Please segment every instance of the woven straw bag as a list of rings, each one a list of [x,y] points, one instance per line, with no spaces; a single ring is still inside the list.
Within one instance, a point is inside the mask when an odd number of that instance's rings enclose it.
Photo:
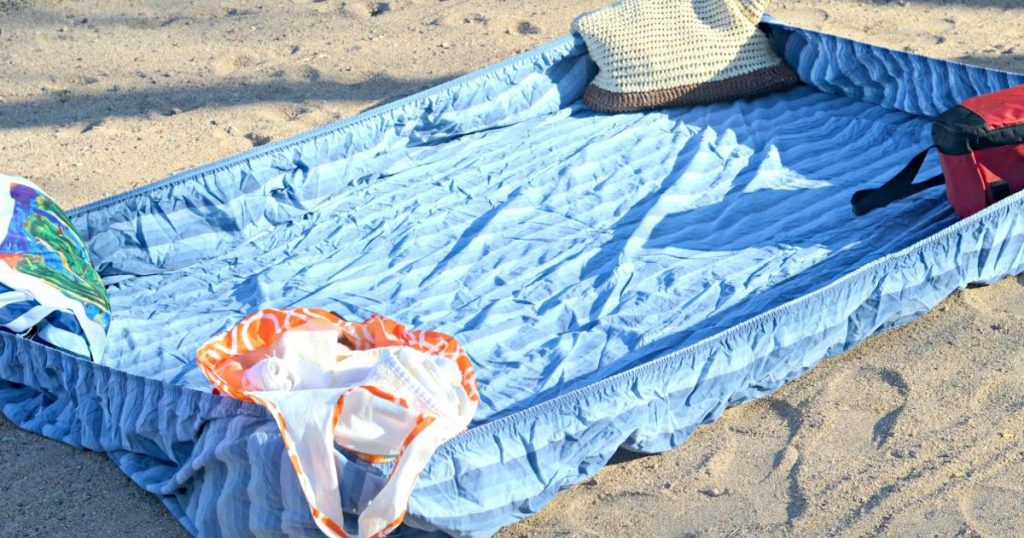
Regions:
[[[605,8],[577,17],[572,28],[583,37],[600,71],[584,92],[584,99],[590,108],[602,112],[629,112],[659,107],[703,104],[752,96],[791,88],[799,84],[797,76],[772,49],[768,38],[756,27],[766,9],[767,0],[623,0]]]

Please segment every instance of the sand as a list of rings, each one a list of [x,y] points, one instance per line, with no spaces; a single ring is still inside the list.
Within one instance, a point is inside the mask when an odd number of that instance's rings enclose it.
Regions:
[[[330,122],[450,79],[565,33],[574,14],[603,5],[601,0],[574,2],[453,0],[210,2],[0,0],[0,171],[34,178],[66,207],[79,205],[230,154]],[[700,428],[684,446],[664,454],[640,458],[620,457],[589,482],[564,493],[538,515],[502,531],[501,536],[557,536],[930,535],[1003,536],[1018,534],[1024,523],[1024,280],[1013,279],[957,294],[921,320],[867,342],[760,401],[734,408],[715,424]],[[181,536],[185,533],[155,498],[132,484],[107,458],[22,432],[0,418],[0,536]],[[1003,68],[1024,70],[1024,10],[1017,0],[779,1],[772,11],[784,20],[900,49]]]

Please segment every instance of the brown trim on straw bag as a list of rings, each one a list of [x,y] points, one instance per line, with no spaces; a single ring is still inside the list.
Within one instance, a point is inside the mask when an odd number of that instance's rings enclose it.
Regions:
[[[720,81],[708,82],[655,91],[618,93],[608,91],[591,84],[585,89],[583,97],[586,104],[594,111],[610,113],[633,112],[660,107],[701,105],[790,89],[801,84],[797,74],[784,62],[775,66],[754,71],[744,75]]]

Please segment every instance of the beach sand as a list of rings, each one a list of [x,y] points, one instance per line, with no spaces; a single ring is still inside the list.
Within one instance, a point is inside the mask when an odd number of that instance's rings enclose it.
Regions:
[[[0,172],[32,177],[67,207],[83,204],[258,145],[316,127],[440,83],[566,33],[574,15],[605,3],[592,0],[573,2],[453,0],[210,2],[0,0]],[[592,480],[563,493],[541,513],[501,531],[500,536],[699,536],[793,535],[1004,536],[1020,534],[1024,518],[1024,279],[1009,279],[996,285],[959,292],[922,319],[862,344],[762,400],[729,410],[717,423],[700,428],[685,445],[667,453],[645,457],[619,457]],[[0,536],[184,536],[185,532],[154,497],[135,486],[107,458],[26,433],[0,417]],[[1024,10],[1017,0],[786,1],[777,1],[772,12],[783,20],[900,49],[1024,72]]]

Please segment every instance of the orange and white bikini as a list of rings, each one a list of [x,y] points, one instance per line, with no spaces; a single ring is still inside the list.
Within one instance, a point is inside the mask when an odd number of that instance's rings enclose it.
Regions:
[[[476,377],[467,355],[451,336],[431,331],[407,330],[400,324],[377,314],[361,323],[347,322],[325,309],[268,309],[253,313],[229,331],[207,342],[198,351],[198,366],[216,389],[231,396],[266,407],[274,417],[316,524],[329,537],[346,538],[334,453],[335,444],[370,462],[395,461],[384,487],[359,517],[359,537],[383,537],[401,523],[416,480],[439,445],[467,428],[479,404]]]

